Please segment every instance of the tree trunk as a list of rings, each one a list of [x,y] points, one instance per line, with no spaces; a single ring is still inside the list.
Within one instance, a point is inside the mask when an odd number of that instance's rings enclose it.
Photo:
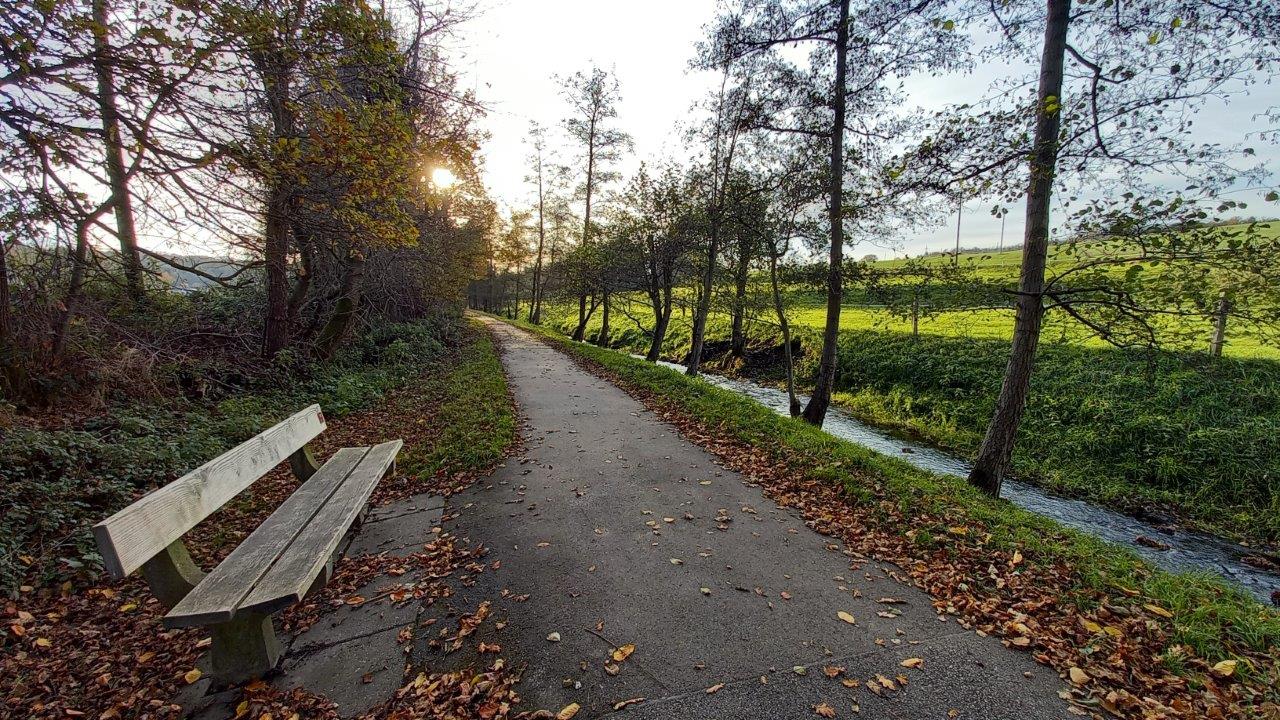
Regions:
[[[609,348],[610,318],[610,293],[607,289],[603,291],[602,325],[596,343],[601,347]]]
[[[358,251],[353,249],[348,256],[341,294],[329,319],[316,341],[318,355],[325,360],[332,357],[349,331],[358,311],[361,298],[363,279],[365,268],[365,257]]]
[[[719,223],[713,215],[706,259],[706,266],[702,277],[697,306],[695,312],[691,346],[686,372],[687,376],[698,376],[704,343],[705,331],[713,287],[716,261],[719,241]]]
[[[529,322],[536,324],[540,322],[540,316],[542,293],[542,277],[543,257],[545,238],[544,209],[544,195],[543,190],[541,160],[539,155],[538,171],[538,241],[536,259],[533,275],[532,299],[529,317]]]
[[[11,292],[9,282],[7,264],[7,254],[11,246],[16,248],[16,243],[7,244],[0,237],[0,387],[8,391],[14,391],[14,351],[12,323]]]
[[[833,93],[829,196],[830,249],[828,279],[827,312],[819,363],[813,394],[803,413],[804,420],[819,427],[823,424],[833,391],[836,372],[840,316],[842,307],[843,263],[843,165],[845,110],[849,13],[850,0],[842,0],[836,36],[836,66]]]
[[[1061,114],[1060,103],[1071,0],[1049,0],[1039,83],[1037,116],[1026,206],[1026,225],[1011,354],[993,415],[968,481],[990,495],[999,497],[1003,476],[1009,467],[1017,431],[1026,405],[1043,316],[1043,295],[1053,184],[1056,166]]]
[[[795,393],[794,372],[790,327],[780,293],[777,270],[777,253],[770,252],[770,278],[773,302],[783,339],[786,376],[786,386],[789,403],[789,413],[792,418],[799,416],[802,411],[801,404]]]
[[[297,280],[290,294],[288,302],[288,327],[296,328],[299,312],[312,284],[313,276],[313,241],[309,233],[298,230],[295,234],[295,241],[298,248],[301,264],[297,271]]]
[[[662,292],[660,301],[654,303],[655,317],[655,326],[649,349],[645,359],[649,362],[655,362],[660,359],[662,348],[669,325],[672,313],[672,288],[668,285]]]
[[[71,321],[74,316],[85,282],[89,244],[89,228],[95,216],[91,216],[77,223],[76,244],[73,254],[73,267],[66,297],[63,302],[64,307],[55,330],[52,351],[53,362],[57,363],[64,355]]]
[[[741,358],[745,356],[745,349],[746,341],[744,329],[745,319],[745,304],[750,255],[747,248],[743,242],[735,271],[735,292],[732,321],[731,342],[731,356],[735,358]]]
[[[267,300],[266,317],[264,328],[262,354],[269,359],[287,346],[289,333],[289,285],[287,269],[287,256],[289,240],[289,212],[292,192],[277,181],[272,183],[267,204],[267,215],[265,224],[264,243]]]
[[[98,89],[98,102],[105,139],[105,167],[116,224],[116,231],[121,253],[121,262],[129,295],[136,303],[144,300],[143,270],[138,249],[134,217],[124,160],[124,152],[120,118],[117,104],[113,53],[109,38],[110,21],[106,0],[93,0],[92,9],[95,27],[93,32],[95,49],[93,63]]]
[[[581,341],[584,339],[587,322],[589,321],[589,316],[587,312],[587,298],[585,292],[581,292],[578,298],[579,304],[578,323],[571,337],[576,341]]]

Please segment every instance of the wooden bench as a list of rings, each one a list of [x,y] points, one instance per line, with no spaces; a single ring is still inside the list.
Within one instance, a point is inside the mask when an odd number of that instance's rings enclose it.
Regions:
[[[94,527],[94,534],[107,570],[120,579],[140,568],[154,595],[170,610],[162,622],[169,628],[209,626],[212,637],[211,655],[214,678],[222,683],[236,683],[260,676],[277,665],[281,650],[273,628],[271,614],[295,603],[328,581],[337,551],[345,535],[362,520],[375,485],[392,470],[402,441],[396,440],[370,447],[342,448],[320,467],[306,444],[326,428],[321,408],[314,404],[162,488],[152,492]],[[287,459],[302,484],[218,566],[206,575],[195,565],[181,537],[262,476]]]

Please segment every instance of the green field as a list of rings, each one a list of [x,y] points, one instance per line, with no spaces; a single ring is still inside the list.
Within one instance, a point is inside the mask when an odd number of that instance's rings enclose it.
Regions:
[[[1272,542],[1280,540],[1280,365],[1280,351],[1253,338],[1229,336],[1225,357],[1214,359],[1204,351],[1180,353],[1117,349],[1089,336],[1068,319],[1051,314],[1043,336],[1033,388],[1014,461],[1016,474],[1062,493],[1083,497],[1129,512],[1156,511],[1223,534]],[[875,309],[848,307],[843,311],[836,401],[866,421],[911,433],[963,455],[976,451],[1000,386],[1012,327],[1011,310],[952,312],[921,321],[920,338],[911,338],[909,322]],[[713,312],[708,324],[708,370],[747,375],[766,382],[779,382],[778,331],[771,312],[757,310],[747,326],[753,349],[745,362],[726,362],[724,340],[729,336],[729,318],[724,311]],[[801,347],[796,373],[802,384],[812,377],[825,312],[820,293],[795,290],[788,292],[789,314]],[[617,297],[611,320],[611,346],[644,353],[653,316],[642,295]],[[692,312],[683,307],[676,312],[663,349],[664,357],[679,361],[688,351]],[[577,306],[555,304],[545,312],[544,323],[564,332],[573,330]],[[1004,253],[986,261],[1006,272],[1016,253]],[[598,310],[589,325],[588,339],[598,335],[601,320]]]

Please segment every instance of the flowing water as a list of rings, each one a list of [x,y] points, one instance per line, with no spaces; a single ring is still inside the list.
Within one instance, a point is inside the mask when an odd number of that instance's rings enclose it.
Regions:
[[[1272,573],[1243,562],[1242,558],[1250,550],[1223,538],[1166,526],[1158,526],[1079,500],[1056,496],[1027,483],[1007,478],[1003,483],[1002,497],[1025,509],[1054,519],[1066,526],[1129,548],[1152,564],[1173,571],[1208,571],[1233,581],[1266,603],[1271,602],[1272,593],[1280,589],[1280,574]],[[822,428],[830,434],[935,473],[967,477],[970,467],[966,461],[941,450],[900,437],[860,421],[850,413],[836,406],[831,406]],[[788,413],[788,399],[785,391],[742,380],[704,374],[704,379],[722,388],[736,392],[784,415]],[[1138,542],[1139,537],[1154,540],[1168,548],[1157,549]],[[684,373],[684,366],[662,362],[668,368]]]

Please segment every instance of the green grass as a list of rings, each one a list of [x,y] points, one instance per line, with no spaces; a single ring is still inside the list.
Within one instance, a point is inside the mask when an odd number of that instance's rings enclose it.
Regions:
[[[1211,358],[1204,354],[1146,353],[1057,340],[1051,325],[1041,346],[1030,399],[1013,462],[1017,475],[1055,490],[1130,512],[1149,508],[1172,513],[1199,527],[1231,536],[1274,542],[1280,537],[1280,363],[1265,359]],[[880,326],[852,323],[841,334],[836,401],[865,421],[913,433],[964,456],[976,451],[992,411],[1008,353],[1008,342],[991,324],[948,327],[948,334],[924,334],[919,338]],[[612,345],[643,353],[648,341],[638,326],[620,312],[615,314]],[[800,323],[796,331],[804,349],[797,368],[801,383],[811,379],[820,342],[817,329]],[[678,360],[688,351],[690,327],[687,318],[676,317],[664,347],[664,357]],[[565,333],[573,327],[576,308],[552,305],[544,323]],[[777,344],[776,328],[758,321],[748,328],[757,344]],[[714,313],[708,324],[708,339],[728,337],[728,318]],[[737,369],[766,382],[778,380],[776,367]],[[821,310],[796,308],[792,317],[821,323]],[[648,323],[644,302],[632,302],[628,312],[642,323]],[[591,322],[588,338],[599,332],[599,312]]]
[[[769,454],[773,460],[826,481],[841,484],[851,498],[872,501],[877,483],[905,517],[946,518],[949,524],[979,523],[992,534],[987,547],[1011,553],[1016,547],[1039,563],[1067,563],[1075,570],[1065,581],[1066,600],[1088,605],[1100,594],[1113,596],[1117,587],[1136,589],[1141,595],[1132,602],[1155,603],[1174,612],[1172,642],[1189,644],[1200,656],[1218,660],[1239,652],[1268,653],[1280,642],[1280,616],[1241,591],[1204,574],[1170,574],[1149,568],[1129,551],[1065,528],[1048,519],[986,497],[958,479],[932,474],[834,437],[804,423],[780,415],[734,393],[619,353],[570,341],[548,328],[516,323],[547,338],[566,351],[598,363],[630,384],[648,391],[702,425],[716,429]],[[931,527],[898,525],[896,532],[916,531],[915,542],[925,545],[947,533],[946,524]]]
[[[442,431],[423,444],[406,447],[400,462],[408,473],[427,478],[439,472],[450,473],[484,470],[502,459],[516,439],[516,420],[503,370],[491,339],[478,323],[473,321],[470,330],[476,335],[462,350],[458,363],[443,373],[434,373],[423,379],[424,391],[439,401],[429,420]]]

